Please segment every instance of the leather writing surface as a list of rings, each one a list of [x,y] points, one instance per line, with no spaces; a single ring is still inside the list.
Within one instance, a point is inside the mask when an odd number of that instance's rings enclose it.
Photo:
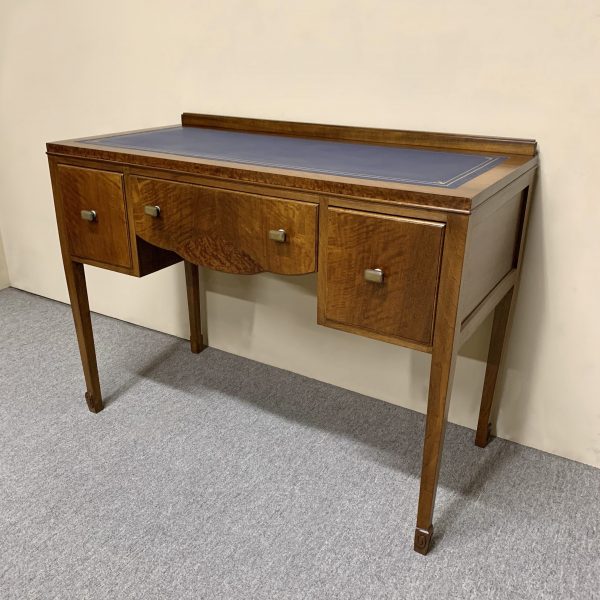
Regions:
[[[156,152],[193,157],[335,175],[446,188],[456,188],[504,161],[506,157],[446,151],[439,151],[281,136],[193,127],[174,126],[170,128],[118,135],[80,141],[103,146]]]

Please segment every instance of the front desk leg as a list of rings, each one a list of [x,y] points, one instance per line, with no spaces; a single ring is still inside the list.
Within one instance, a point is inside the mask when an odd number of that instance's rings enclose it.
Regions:
[[[459,314],[459,304],[464,254],[468,225],[466,218],[457,215],[448,218],[441,273],[434,331],[427,411],[417,519],[414,542],[414,550],[422,554],[428,554],[433,536],[433,516],[449,403],[458,348]]]
[[[200,289],[199,288],[199,271],[198,266],[188,261],[184,261],[189,316],[190,328],[190,344],[192,353],[200,353],[205,347],[203,340],[201,324]]]
[[[67,259],[64,263],[65,273],[81,358],[87,390],[85,396],[89,410],[94,413],[100,412],[103,408],[103,404],[99,380],[91,319],[89,307],[84,265]]]
[[[417,521],[414,542],[414,550],[422,554],[428,554],[433,535],[433,515],[447,418],[448,408],[455,365],[456,355],[452,345],[445,352],[443,348],[433,352],[431,369],[422,466]]]

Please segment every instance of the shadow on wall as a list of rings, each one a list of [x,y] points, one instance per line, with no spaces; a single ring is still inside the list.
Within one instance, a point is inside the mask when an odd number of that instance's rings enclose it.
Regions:
[[[272,294],[264,283],[265,280],[285,278],[286,288],[293,288],[294,295],[308,296],[316,299],[317,289],[317,274],[284,276],[267,273],[263,273],[259,275],[236,275],[212,271],[207,269],[202,269],[201,286],[202,321],[205,326],[204,334],[210,346],[210,321],[206,312],[208,304],[207,297],[207,290],[214,294],[242,300],[244,305],[237,305],[236,315],[231,314],[231,318],[236,318],[236,325],[239,329],[239,336],[244,339],[250,336],[254,327],[256,310],[259,305],[272,305]],[[287,314],[288,320],[301,319],[304,317],[291,309]]]

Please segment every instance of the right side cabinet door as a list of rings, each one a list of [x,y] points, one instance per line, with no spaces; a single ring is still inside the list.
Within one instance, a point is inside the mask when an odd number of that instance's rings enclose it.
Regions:
[[[400,344],[403,340],[427,346],[432,344],[433,328],[445,224],[438,222],[375,214],[340,208],[328,208],[325,240],[321,240],[321,250],[325,252],[324,268],[320,302],[324,302],[324,324],[338,324],[349,328],[364,330],[365,335],[378,334]]]

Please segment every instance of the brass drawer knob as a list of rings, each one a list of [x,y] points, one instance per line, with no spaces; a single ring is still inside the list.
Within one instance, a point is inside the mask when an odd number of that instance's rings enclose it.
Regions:
[[[144,212],[145,214],[155,218],[159,217],[161,211],[159,206],[153,205],[147,205],[145,206],[144,207]]]
[[[92,222],[96,221],[97,217],[97,215],[96,211],[92,210],[82,210],[80,214],[82,219],[87,221]]]
[[[286,231],[283,229],[280,229],[276,230],[269,230],[269,234],[268,235],[269,239],[278,242],[285,242],[286,240]]]
[[[384,275],[383,270],[379,268],[373,269],[366,269],[364,272],[364,279],[367,281],[382,284],[384,279]]]

